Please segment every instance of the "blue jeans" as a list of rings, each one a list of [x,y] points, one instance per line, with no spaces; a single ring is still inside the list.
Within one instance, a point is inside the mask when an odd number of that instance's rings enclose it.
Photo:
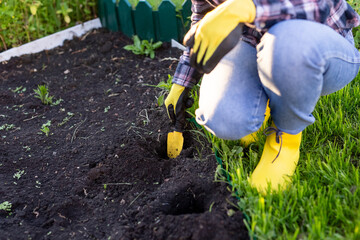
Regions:
[[[222,139],[239,139],[258,130],[264,121],[264,114],[268,99],[271,112],[272,120],[279,130],[291,134],[297,134],[315,121],[312,113],[320,97],[334,92],[342,88],[354,79],[358,72],[360,65],[360,56],[359,52],[352,43],[352,35],[345,38],[326,25],[304,20],[288,20],[276,24],[264,35],[256,48],[243,41],[239,41],[238,45],[222,59],[213,71],[203,77],[200,92],[199,107],[196,111],[196,119],[199,124],[204,126],[211,132]]]

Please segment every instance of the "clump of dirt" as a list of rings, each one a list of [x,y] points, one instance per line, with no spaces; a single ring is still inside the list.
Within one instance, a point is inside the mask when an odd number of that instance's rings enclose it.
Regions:
[[[0,210],[0,239],[217,239],[249,239],[243,220],[242,213],[228,214],[228,210],[234,209],[229,202],[235,202],[225,183],[213,182],[217,163],[210,149],[187,137],[184,152],[177,159],[167,159],[160,141],[172,129],[164,108],[157,105],[160,89],[150,86],[167,80],[169,74],[173,75],[181,52],[165,44],[156,53],[155,59],[135,55],[123,49],[126,44],[133,44],[131,40],[120,33],[99,29],[66,43],[61,47],[36,54],[14,58],[0,64],[0,204],[7,201],[12,204],[11,211]],[[42,84],[47,86],[55,104],[45,106],[35,96],[33,89]],[[48,137],[41,129],[44,124],[49,128]]]

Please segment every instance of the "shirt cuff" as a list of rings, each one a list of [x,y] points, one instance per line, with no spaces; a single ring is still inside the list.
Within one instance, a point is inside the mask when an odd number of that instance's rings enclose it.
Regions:
[[[173,83],[186,87],[191,88],[195,86],[199,81],[202,76],[202,74],[200,73],[194,68],[190,66],[190,61],[189,52],[190,51],[186,50],[181,57],[176,69],[172,82]]]

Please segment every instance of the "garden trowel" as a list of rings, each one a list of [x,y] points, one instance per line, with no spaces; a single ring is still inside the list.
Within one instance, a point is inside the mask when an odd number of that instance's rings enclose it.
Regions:
[[[174,131],[173,132],[169,132],[167,138],[167,154],[169,158],[175,158],[181,153],[183,146],[184,140],[182,132]]]
[[[185,124],[185,109],[181,110],[183,111],[178,111],[177,115],[174,114],[172,105],[170,105],[169,110],[169,115],[172,116],[171,118],[174,125],[173,127],[173,131],[169,132],[167,136],[166,147],[167,145],[167,156],[170,158],[176,158],[181,152],[183,148],[184,139],[183,135],[183,131]]]

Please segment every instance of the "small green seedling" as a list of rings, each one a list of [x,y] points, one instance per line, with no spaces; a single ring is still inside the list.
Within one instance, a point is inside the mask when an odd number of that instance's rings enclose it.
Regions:
[[[14,178],[18,180],[22,177],[21,176],[26,172],[23,170],[18,170],[15,174],[14,172],[13,178]]]
[[[13,124],[8,124],[6,123],[0,126],[0,132],[2,130],[7,131],[11,130],[15,128],[15,125]]]
[[[48,91],[48,87],[47,87],[44,85],[38,85],[38,88],[36,89],[34,89],[35,95],[36,93],[35,97],[40,99],[43,104],[47,105],[52,104],[52,102],[53,96],[50,96]]]
[[[172,86],[173,75],[172,77],[169,73],[168,78],[166,81],[161,81],[156,85],[147,85],[150,86],[162,89],[165,93],[171,92],[170,91],[170,90]]]
[[[110,109],[112,107],[108,106],[106,108],[105,106],[104,113],[107,113]]]
[[[27,152],[31,150],[30,146],[23,146],[23,150],[24,148],[26,153]]]
[[[60,104],[63,100],[64,99],[59,98],[61,99],[56,100],[56,101],[51,103],[52,106],[55,106]]]
[[[18,87],[13,90],[10,90],[14,93],[22,93],[26,91],[26,87],[21,86],[19,87]]]
[[[172,82],[173,76],[169,75],[167,81],[161,81],[156,85],[152,85],[146,84],[144,85],[149,86],[162,89],[157,98],[157,103],[160,108],[164,103],[165,97],[165,95],[169,93],[172,86]]]
[[[68,122],[75,114],[70,112],[67,112],[67,117],[64,118],[62,122],[57,125],[60,126],[61,126]]]
[[[51,126],[51,122],[49,119],[47,122],[43,124],[40,130],[47,136],[48,136],[50,131],[49,127]]]
[[[159,41],[155,43],[154,44],[152,39],[150,42],[147,40],[143,40],[141,41],[138,36],[135,35],[133,38],[134,44],[130,45],[126,45],[124,48],[125,50],[132,51],[134,54],[139,55],[144,55],[149,56],[152,60],[155,56],[155,49],[159,48],[162,44],[162,43],[163,42]]]
[[[164,81],[162,81],[154,87],[156,87],[162,89],[162,91],[160,93],[158,99],[157,97],[158,105],[158,106],[162,106],[164,104],[165,96],[165,95],[169,93],[172,85],[172,81],[173,77],[174,76],[168,75],[168,78],[166,82]]]
[[[6,201],[5,201],[1,203],[0,206],[0,210],[6,211],[7,212],[11,212],[12,204],[10,202]]]

